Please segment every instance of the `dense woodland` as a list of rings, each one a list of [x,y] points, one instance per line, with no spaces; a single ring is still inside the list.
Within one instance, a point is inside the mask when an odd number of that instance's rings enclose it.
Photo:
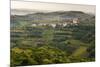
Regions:
[[[38,13],[30,14],[22,16],[15,15],[11,15],[11,51],[11,66],[18,66],[33,65],[50,64],[67,63],[84,62],[96,61],[95,60],[95,16],[91,14],[87,14],[79,11],[70,11],[68,12],[58,12],[42,13]],[[76,26],[76,24],[69,24],[63,27],[64,26],[59,25],[54,28],[50,26],[35,26],[37,27],[30,26],[34,23],[60,23],[65,22],[65,21],[61,19],[72,18],[74,18],[72,17],[79,18],[79,22]],[[61,18],[59,19],[58,20],[58,15]]]

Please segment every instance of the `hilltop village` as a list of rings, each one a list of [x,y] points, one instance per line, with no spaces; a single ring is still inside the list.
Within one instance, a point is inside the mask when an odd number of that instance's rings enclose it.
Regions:
[[[65,19],[63,22],[57,23],[33,23],[32,25],[33,27],[40,26],[50,26],[54,28],[57,26],[61,26],[64,27],[68,25],[78,25],[79,21],[79,18],[69,18]]]

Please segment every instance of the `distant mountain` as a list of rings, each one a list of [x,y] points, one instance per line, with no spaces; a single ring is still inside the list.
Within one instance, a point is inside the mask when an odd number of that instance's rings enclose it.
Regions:
[[[14,18],[20,18],[26,19],[30,20],[28,19],[32,20],[30,19],[34,20],[32,19],[38,20],[36,19],[40,20],[41,18],[41,20],[45,19],[49,18],[47,19],[61,18],[61,19],[64,18],[73,18],[77,17],[75,18],[88,19],[90,17],[94,17],[94,15],[85,13],[80,11],[59,11],[53,12],[45,11],[47,12],[43,11],[45,12],[41,11],[37,10],[39,11],[35,10],[31,11],[33,10],[19,10],[13,9],[11,15],[12,20],[14,16]],[[21,19],[19,19],[19,20],[20,20]]]
[[[34,10],[36,9],[32,10],[22,9],[11,9],[11,15],[24,15],[36,13],[41,12],[45,12],[43,13],[48,12],[50,11],[46,11],[45,9],[45,11],[41,10],[43,11],[39,10]]]

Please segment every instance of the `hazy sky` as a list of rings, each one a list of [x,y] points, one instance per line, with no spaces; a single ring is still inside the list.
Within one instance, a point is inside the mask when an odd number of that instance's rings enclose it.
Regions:
[[[43,10],[52,11],[81,11],[89,13],[93,13],[94,15],[95,11],[95,6],[93,5],[79,5],[69,4],[65,4],[51,3],[38,2],[34,2],[20,1],[11,1],[11,9],[22,9],[35,10],[33,9],[37,10],[41,10],[45,11]]]

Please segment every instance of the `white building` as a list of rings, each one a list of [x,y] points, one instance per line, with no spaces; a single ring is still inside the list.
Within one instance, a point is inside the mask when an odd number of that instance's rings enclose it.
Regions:
[[[36,24],[32,24],[33,28],[34,27],[38,26]]]
[[[73,23],[77,24],[78,22],[79,24],[79,19],[78,18],[74,18],[73,21]]]
[[[50,24],[50,27],[51,25],[54,29],[56,26],[56,24]]]
[[[63,27],[67,26],[68,24],[67,23],[63,23]]]

